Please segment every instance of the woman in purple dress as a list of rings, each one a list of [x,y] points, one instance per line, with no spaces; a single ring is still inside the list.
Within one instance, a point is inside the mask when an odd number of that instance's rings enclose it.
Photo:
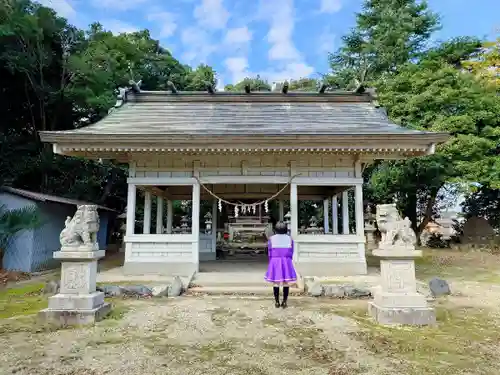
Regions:
[[[293,239],[286,233],[288,232],[286,223],[279,221],[275,227],[275,235],[271,236],[268,242],[268,248],[269,262],[268,269],[265,276],[265,280],[273,284],[273,291],[275,299],[275,306],[285,308],[287,307],[287,300],[289,292],[289,283],[294,283],[297,279],[297,275],[292,262],[294,247]],[[283,287],[283,301],[280,305],[279,294],[279,289],[281,284]]]

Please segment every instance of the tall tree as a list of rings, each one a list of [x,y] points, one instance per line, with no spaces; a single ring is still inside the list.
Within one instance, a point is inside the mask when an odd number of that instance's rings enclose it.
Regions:
[[[194,69],[182,64],[149,35],[147,30],[116,35],[106,30],[98,23],[93,24],[85,32],[70,25],[52,10],[30,0],[3,0],[0,10],[0,74],[2,81],[0,93],[0,183],[27,189],[103,203],[119,209],[124,207],[126,199],[126,167],[53,155],[51,149],[41,144],[38,135],[39,130],[63,130],[86,125],[101,119],[116,101],[116,88],[130,84],[130,80],[142,80],[144,90],[166,89],[168,81],[174,82],[178,90],[205,90],[207,82],[216,85],[215,73],[208,65]]]
[[[239,82],[235,84],[230,84],[225,86],[225,91],[244,91],[246,85],[250,86],[250,91],[271,91],[271,86],[268,81],[263,79],[258,75],[253,78],[248,77]]]
[[[344,88],[356,85],[355,81],[368,82],[375,80],[383,73],[393,73],[397,71],[398,67],[416,57],[422,50],[433,31],[439,27],[439,19],[437,15],[430,11],[426,1],[406,0],[365,0],[362,12],[357,14],[356,21],[356,27],[347,35],[342,38],[343,45],[339,50],[329,56],[332,73],[332,81],[337,86]]]
[[[470,182],[477,182],[490,187],[500,187],[500,162],[497,149],[500,133],[500,99],[493,88],[471,74],[457,67],[454,61],[461,52],[462,61],[468,59],[471,53],[476,53],[473,39],[468,47],[464,48],[463,38],[456,42],[457,49],[452,49],[453,43],[449,42],[431,50],[416,63],[408,63],[398,68],[398,74],[384,77],[377,82],[380,102],[386,107],[392,120],[406,127],[423,130],[449,132],[452,137],[446,144],[439,146],[435,155],[401,162],[386,162],[378,165],[371,176],[369,186],[372,195],[376,201],[389,201],[396,199],[401,210],[413,223],[415,232],[419,235],[435,214],[441,201],[440,195],[448,181],[459,180]]]
[[[473,73],[483,78],[500,89],[500,35],[493,41],[488,41],[483,43],[482,48],[483,48],[482,53],[463,63],[463,65]]]

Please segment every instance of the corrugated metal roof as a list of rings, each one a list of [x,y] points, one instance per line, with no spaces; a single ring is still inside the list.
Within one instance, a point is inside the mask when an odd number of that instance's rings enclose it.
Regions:
[[[95,124],[74,130],[56,133],[61,134],[88,135],[183,135],[271,135],[301,135],[394,134],[399,135],[424,134],[424,132],[407,129],[394,124],[387,117],[383,110],[374,106],[367,95],[341,93],[341,94],[290,93],[285,95],[280,93],[234,94],[223,93],[219,94],[198,93],[174,94],[163,92],[142,92],[130,96],[123,106],[115,109],[107,116]]]
[[[9,187],[0,187],[0,191],[4,191],[10,193],[26,198],[37,201],[44,202],[48,202],[46,201],[76,206],[81,205],[94,205],[96,204],[92,203],[76,200],[35,192]],[[115,212],[115,210],[108,208],[104,206],[96,205],[99,209]]]

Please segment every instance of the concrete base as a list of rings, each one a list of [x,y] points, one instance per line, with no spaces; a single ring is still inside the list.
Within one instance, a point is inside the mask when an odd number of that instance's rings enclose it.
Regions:
[[[90,310],[55,310],[50,308],[42,310],[37,314],[40,321],[61,326],[82,325],[93,324],[98,321],[103,319],[111,310],[111,306],[109,303],[105,303],[100,306]]]
[[[325,262],[318,263],[314,262],[303,262],[297,261],[295,264],[297,271],[304,277],[315,276],[319,277],[338,276],[344,276],[367,275],[368,273],[366,261],[342,262],[333,262],[329,263]]]
[[[378,324],[385,325],[415,325],[419,326],[432,325],[436,325],[436,318],[435,311],[432,307],[393,308],[395,307],[388,308],[379,306],[372,302],[369,302],[369,314]]]
[[[185,262],[187,263],[173,263],[151,262],[129,262],[125,261],[123,268],[123,273],[130,276],[137,275],[153,274],[160,275],[165,275],[170,276],[175,275],[184,276],[193,274],[194,272],[198,272],[199,265],[195,263]]]
[[[199,255],[199,260],[200,262],[205,261],[212,261],[216,260],[216,252],[200,252]]]
[[[49,298],[48,308],[52,310],[92,310],[104,304],[104,292],[95,292],[87,295],[84,295],[58,294]]]

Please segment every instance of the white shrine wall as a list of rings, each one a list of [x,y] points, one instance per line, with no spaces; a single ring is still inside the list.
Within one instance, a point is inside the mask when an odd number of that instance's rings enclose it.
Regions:
[[[211,234],[203,234],[204,228],[199,228],[200,192],[200,185],[194,177],[198,177],[203,184],[287,184],[292,176],[296,176],[290,186],[290,201],[295,200],[295,204],[291,204],[292,218],[292,233],[296,246],[294,258],[298,271],[304,276],[352,275],[367,273],[365,254],[365,240],[363,226],[363,218],[361,164],[351,155],[263,155],[259,156],[245,155],[206,155],[186,156],[147,154],[133,155],[130,165],[129,188],[135,191],[136,185],[149,186],[193,186],[193,225],[192,234],[127,234],[126,240],[125,272],[131,274],[154,273],[184,274],[198,271],[200,261],[215,259],[216,231]],[[298,233],[297,226],[298,201],[297,186],[350,186],[356,188],[356,232],[362,235],[352,234],[341,230],[337,233],[308,235]],[[128,207],[136,206],[129,195]]]

